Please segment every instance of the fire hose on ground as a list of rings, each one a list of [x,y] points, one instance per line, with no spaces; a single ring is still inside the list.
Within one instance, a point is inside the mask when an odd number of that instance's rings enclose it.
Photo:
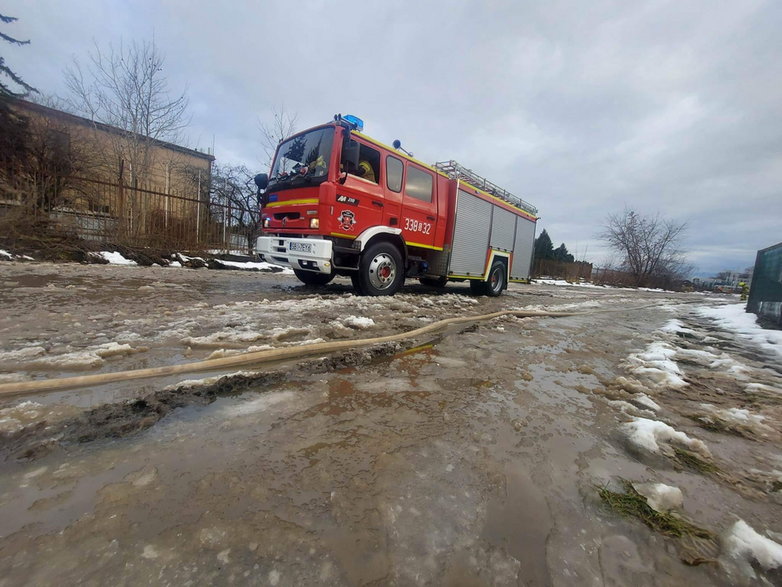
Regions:
[[[564,317],[606,312],[637,310],[649,307],[655,304],[640,307],[572,312],[507,310],[481,315],[448,318],[408,331],[390,335],[368,338],[326,342],[246,352],[229,356],[181,364],[53,379],[47,379],[0,384],[0,398],[23,396],[114,383],[131,380],[146,379],[189,373],[212,371],[238,367],[254,366],[263,364],[327,354],[359,347],[364,347],[403,340],[435,332],[452,325],[489,320],[503,316],[526,317]]]

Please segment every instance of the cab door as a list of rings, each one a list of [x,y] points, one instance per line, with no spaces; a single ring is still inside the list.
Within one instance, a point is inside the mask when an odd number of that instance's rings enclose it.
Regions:
[[[437,204],[434,195],[434,173],[414,163],[407,161],[406,166],[400,223],[403,236],[408,246],[422,246],[428,248],[433,248],[436,228],[437,210]]]
[[[384,191],[380,185],[381,175],[380,152],[359,140],[359,160],[363,165],[358,169],[346,169],[343,183],[337,183],[333,212],[335,224],[331,235],[354,238],[367,228],[384,224]]]

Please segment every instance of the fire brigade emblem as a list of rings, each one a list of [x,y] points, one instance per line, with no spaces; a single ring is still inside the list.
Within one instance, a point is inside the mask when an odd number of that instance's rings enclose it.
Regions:
[[[338,221],[342,229],[346,231],[352,231],[353,226],[356,222],[354,213],[349,210],[343,210],[338,217]]]

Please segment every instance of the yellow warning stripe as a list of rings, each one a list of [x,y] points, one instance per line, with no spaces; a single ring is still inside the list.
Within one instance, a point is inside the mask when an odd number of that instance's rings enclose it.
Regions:
[[[314,204],[319,203],[319,199],[315,198],[310,198],[308,199],[302,199],[281,201],[271,202],[266,205],[267,208],[289,205]]]

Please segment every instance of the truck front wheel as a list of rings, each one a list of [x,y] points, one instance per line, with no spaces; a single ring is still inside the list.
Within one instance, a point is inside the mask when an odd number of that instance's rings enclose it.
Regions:
[[[334,279],[334,273],[328,274],[322,273],[318,273],[310,271],[294,269],[294,273],[297,278],[306,285],[315,286],[322,286],[327,284]]]
[[[402,269],[402,258],[398,249],[392,244],[385,242],[378,242],[368,247],[362,254],[359,265],[359,269],[357,277],[354,281],[360,294],[372,296],[392,295],[400,289],[404,281],[404,273]]]

